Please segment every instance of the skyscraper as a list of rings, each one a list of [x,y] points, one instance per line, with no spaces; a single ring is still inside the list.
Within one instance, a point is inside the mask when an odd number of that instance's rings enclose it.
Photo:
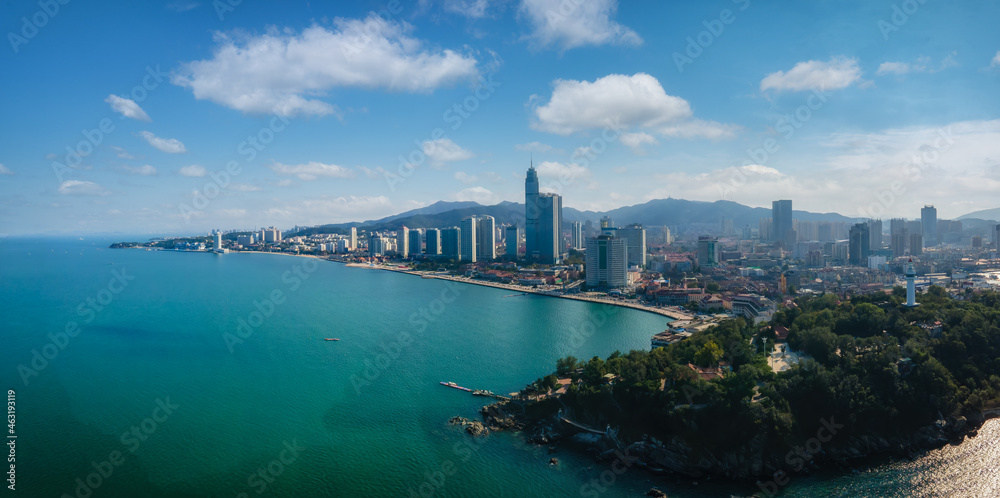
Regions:
[[[476,216],[476,245],[477,261],[485,260],[488,261],[496,259],[495,222],[493,216]]]
[[[458,227],[447,228],[441,229],[441,254],[450,259],[458,259],[461,257],[462,243],[462,238],[461,229]]]
[[[786,249],[792,249],[796,241],[796,236],[793,229],[792,200],[778,200],[772,202],[772,241],[780,244]]]
[[[938,241],[937,234],[937,212],[933,205],[925,205],[921,210],[921,219],[923,242],[924,247],[937,245]]]
[[[644,228],[639,224],[633,224],[626,227],[618,229],[617,233],[619,237],[625,240],[628,248],[628,266],[634,266],[645,267],[646,263],[646,233]]]
[[[412,256],[421,254],[422,250],[422,246],[421,237],[423,229],[414,229],[409,231],[408,238],[408,244],[409,254]]]
[[[606,216],[601,218],[600,223],[600,228],[603,229],[608,228],[612,228],[615,226],[613,220],[610,216]]]
[[[850,229],[849,234],[848,259],[850,264],[857,265],[867,265],[870,252],[869,227],[867,223],[857,223]]]
[[[521,229],[516,224],[507,227],[506,230],[505,240],[506,246],[505,254],[509,257],[515,259],[519,256],[520,250],[520,241],[522,233]]]
[[[609,235],[601,235],[586,240],[586,257],[585,261],[586,283],[589,288],[612,288],[626,286],[628,282],[627,263],[627,248],[625,240]]]
[[[537,173],[532,164],[527,172],[525,183],[525,227],[526,249],[526,257],[530,259],[536,258],[539,251],[539,244],[538,240],[539,234],[539,225],[541,214],[541,209],[538,202],[539,194],[539,183]]]
[[[868,219],[870,250],[875,251],[881,249],[883,241],[882,232],[883,228],[882,219]]]
[[[357,227],[351,227],[349,235],[349,244],[351,250],[357,250]]]
[[[525,229],[526,241],[526,256],[531,259],[535,259],[544,264],[557,264],[561,258],[563,248],[562,237],[562,197],[556,194],[540,193],[538,179],[536,171],[532,165],[527,172],[525,184],[525,211],[526,217]]]
[[[436,228],[431,228],[426,230],[425,241],[425,253],[432,256],[440,255],[442,253],[441,240],[441,230]]]
[[[907,252],[909,240],[908,230],[906,224],[906,220],[898,218],[890,219],[890,246],[894,257],[898,257],[902,256]]]
[[[460,247],[460,260],[475,263],[477,260],[477,218],[474,216],[470,216],[461,220],[460,229],[460,238],[461,242]]]
[[[409,243],[409,230],[406,226],[402,226],[397,232],[397,250],[402,258],[406,258],[410,256]]]
[[[579,250],[584,248],[583,231],[583,226],[581,222],[577,221],[571,223],[571,242],[570,244],[571,248]]]

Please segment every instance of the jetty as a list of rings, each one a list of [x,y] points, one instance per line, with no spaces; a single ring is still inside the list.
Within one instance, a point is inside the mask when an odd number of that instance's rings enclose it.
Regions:
[[[472,389],[460,386],[453,382],[440,382],[440,384],[449,387],[465,391],[477,396],[489,397],[505,401],[509,401],[511,398],[501,395],[492,392],[492,391],[476,389]]]

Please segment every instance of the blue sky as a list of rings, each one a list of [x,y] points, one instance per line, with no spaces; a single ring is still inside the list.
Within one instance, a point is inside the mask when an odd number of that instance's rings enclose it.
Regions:
[[[412,2],[264,2],[254,1],[92,2],[4,3],[1,99],[6,118],[0,124],[0,234],[117,232],[174,234],[275,225],[281,227],[373,219],[443,200],[523,201],[523,177],[531,157],[539,169],[543,188],[563,194],[566,207],[601,210],[668,197],[712,201],[724,198],[754,206],[769,206],[772,199],[791,198],[796,209],[878,217],[917,217],[922,204],[935,204],[942,219],[997,206],[1000,182],[1000,5],[996,2],[768,2],[749,0],[702,2],[617,2],[610,0],[424,0]]]

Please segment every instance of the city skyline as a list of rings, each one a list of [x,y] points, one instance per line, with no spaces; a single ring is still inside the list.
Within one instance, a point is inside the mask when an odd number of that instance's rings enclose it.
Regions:
[[[76,233],[202,233],[218,227],[315,225],[376,219],[445,200],[519,201],[525,163],[535,161],[541,191],[560,194],[564,206],[599,211],[670,197],[704,201],[724,199],[766,209],[774,199],[793,199],[798,209],[863,218],[916,218],[922,205],[934,204],[939,220],[996,207],[995,194],[1000,188],[1000,102],[994,96],[1000,77],[1000,38],[983,20],[1000,16],[1000,5],[921,4],[912,12],[897,14],[892,2],[784,6],[739,0],[715,5],[630,4],[601,0],[554,12],[559,3],[444,0],[333,5],[290,4],[281,9],[247,3],[221,9],[211,2],[65,5],[48,13],[32,2],[7,7],[8,44],[0,55],[12,78],[0,101],[13,117],[0,127],[0,234]]]

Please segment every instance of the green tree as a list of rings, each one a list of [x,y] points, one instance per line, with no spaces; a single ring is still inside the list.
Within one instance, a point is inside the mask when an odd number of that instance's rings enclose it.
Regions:
[[[694,356],[694,363],[700,366],[707,367],[717,365],[719,361],[723,356],[723,351],[714,341],[710,341],[703,346]]]

